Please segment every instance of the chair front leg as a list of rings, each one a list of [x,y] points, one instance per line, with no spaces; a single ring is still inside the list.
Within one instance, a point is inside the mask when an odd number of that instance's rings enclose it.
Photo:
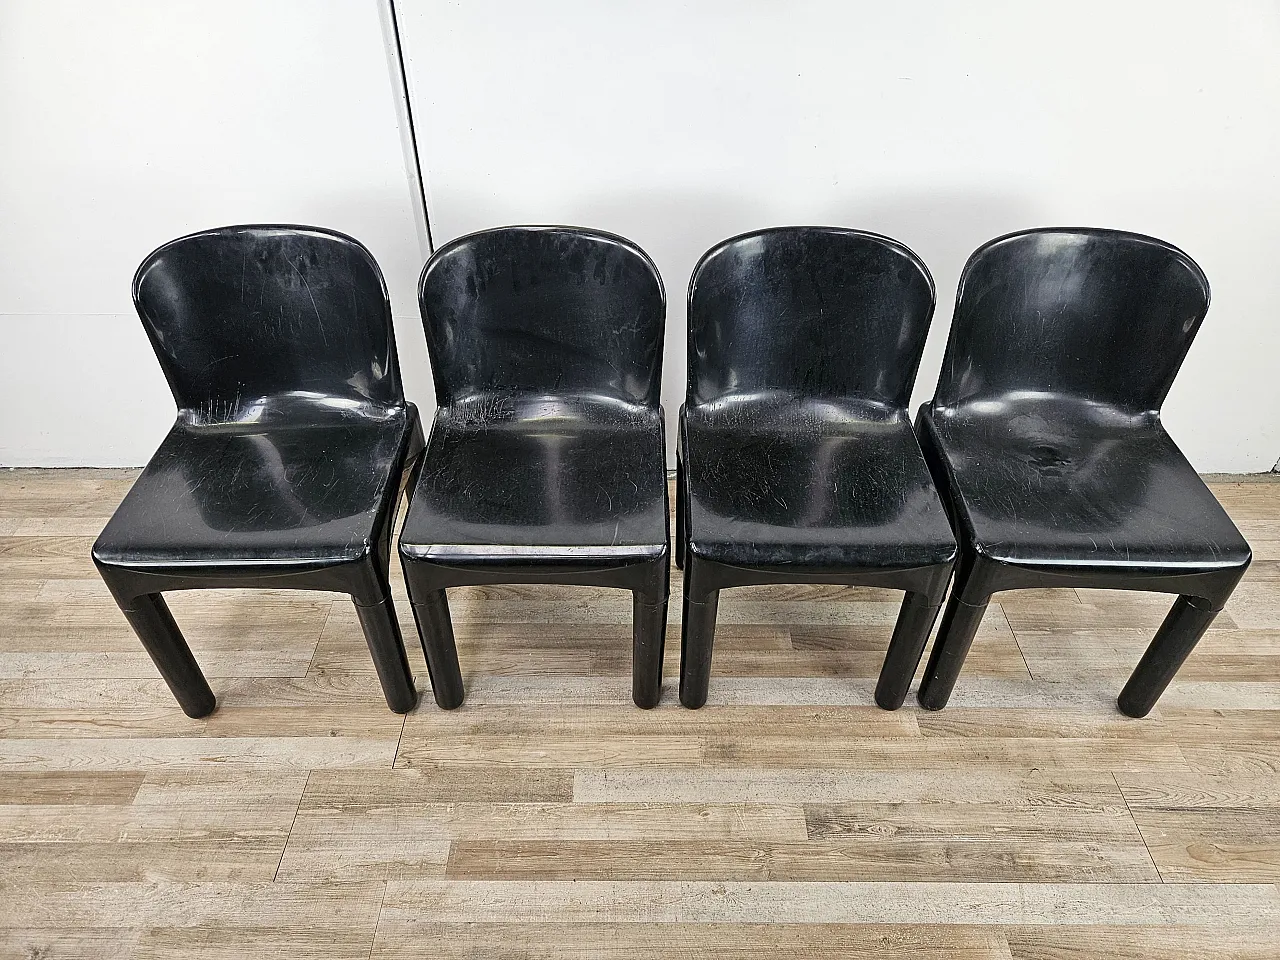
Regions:
[[[690,554],[685,557],[681,657],[680,700],[686,708],[697,709],[704,705],[708,696],[714,638],[718,609],[719,589],[709,590],[701,587],[698,582],[702,577],[701,564]]]
[[[903,704],[941,606],[941,598],[935,600],[925,593],[908,592],[904,598],[875,691],[875,699],[878,705],[887,710],[896,710]]]
[[[638,578],[633,585],[633,702],[639,707],[648,709],[656,706],[660,701],[670,581],[670,556],[665,550],[660,558],[636,570]]]
[[[117,601],[124,615],[141,641],[184,713],[194,719],[206,717],[216,708],[216,698],[160,593],[151,593]]]
[[[925,709],[939,710],[946,706],[987,608],[991,594],[988,577],[982,569],[980,558],[961,565],[957,570],[950,597],[926,667],[918,694],[918,700]]]
[[[1190,596],[1180,596],[1175,602],[1118,698],[1119,709],[1129,717],[1142,718],[1148,714],[1220,611],[1207,600]]]
[[[409,713],[417,704],[417,694],[389,589],[381,601],[373,604],[363,604],[353,598],[362,629],[388,706],[394,713]]]
[[[668,604],[668,598],[664,595],[659,598],[649,596],[644,591],[636,590],[633,594],[633,700],[636,706],[647,709],[657,706],[660,699]]]

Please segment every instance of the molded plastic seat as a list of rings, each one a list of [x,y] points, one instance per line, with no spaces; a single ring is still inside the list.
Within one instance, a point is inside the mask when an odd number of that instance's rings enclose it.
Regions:
[[[303,588],[346,592],[354,599],[388,703],[398,713],[413,709],[416,694],[387,585],[391,529],[398,496],[424,443],[416,411],[402,396],[388,301],[380,272],[369,253],[351,238],[314,227],[244,226],[209,231],[174,240],[147,257],[134,279],[134,301],[179,406],[177,421],[96,542],[92,558],[185,712],[196,718],[214,710],[215,698],[160,595],[166,590],[237,587]]]
[[[420,299],[439,405],[399,548],[437,703],[450,709],[462,703],[463,689],[445,590],[463,584],[534,582],[598,585],[632,590],[634,599],[633,700],[647,708],[659,702],[669,574],[668,511],[662,411],[658,402],[665,303],[660,279],[650,260],[635,245],[609,234],[568,227],[507,227],[463,237],[438,250],[423,270]]]
[[[1087,567],[1100,577],[1108,568],[1125,577],[1139,567],[1233,569],[1249,562],[1250,549],[1196,472],[1160,425],[1145,418],[1131,420],[1102,417],[1088,408],[1067,412],[1065,403],[1012,402],[999,414],[960,416],[948,412],[933,416],[930,424],[943,447],[958,454],[949,459],[957,501],[973,532],[972,541],[987,559],[1028,567]]]
[[[513,399],[508,420],[478,422],[466,400],[440,413],[433,426],[416,499],[417,507],[406,521],[402,535],[403,551],[414,558],[463,563],[491,559],[499,552],[529,563],[559,563],[588,552],[592,561],[655,562],[665,555],[668,527],[661,414],[655,410],[601,403],[579,398]]]
[[[808,403],[792,398],[785,401],[751,399],[691,409],[685,420],[685,440],[690,460],[706,467],[695,475],[685,470],[694,491],[689,501],[691,552],[697,557],[734,567],[805,570],[918,568],[953,562],[957,546],[905,411],[888,412],[845,402]]]
[[[404,408],[381,420],[365,419],[264,431],[261,425],[174,426],[97,541],[95,557],[103,563],[182,566],[229,562],[313,564],[317,566],[364,561],[374,549],[373,534],[396,498],[406,439],[415,425]]]
[[[681,699],[688,707],[700,707],[707,698],[719,589],[770,582],[823,582],[888,586],[908,591],[877,690],[877,702],[891,710],[901,705],[945,592],[957,546],[910,423],[907,404],[933,309],[933,283],[924,265],[906,248],[887,238],[845,229],[802,227],[767,230],[726,241],[706,254],[690,280],[688,397],[682,412],[679,454],[677,555],[685,574]]]
[[[1002,589],[1076,585],[1171,592],[1182,594],[1120,697],[1120,709],[1134,717],[1147,714],[1225,601],[1251,561],[1248,544],[1161,425],[1160,406],[1208,308],[1209,288],[1199,268],[1183,252],[1152,238],[1109,230],[1059,229],[1018,233],[990,242],[974,254],[962,275],[953,327],[935,399],[918,414],[921,440],[952,508],[963,550],[955,586],[920,692],[921,703],[935,709],[945,706],[991,594]]]

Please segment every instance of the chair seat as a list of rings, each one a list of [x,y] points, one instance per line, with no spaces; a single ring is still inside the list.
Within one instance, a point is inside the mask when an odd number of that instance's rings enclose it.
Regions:
[[[907,570],[951,562],[956,554],[955,540],[908,419],[904,413],[808,400],[801,402],[758,401],[691,408],[685,417],[682,449],[689,495],[689,548],[696,557],[734,566],[761,569],[782,567],[835,572]]]
[[[371,551],[379,516],[392,508],[412,420],[403,408],[396,408],[384,418],[343,418],[317,424],[265,427],[253,424],[175,425],[100,535],[93,556],[103,564],[129,567],[210,566],[228,564],[327,564],[361,560]]]
[[[1238,529],[1155,418],[1127,416],[1059,401],[1051,405],[1029,403],[986,413],[925,412],[924,416],[943,449],[962,521],[980,554],[1016,566],[1183,573],[1241,566],[1249,562],[1250,550]]]
[[[661,411],[624,403],[570,398],[514,399],[473,398],[439,410],[432,428],[421,473],[401,535],[400,551],[407,559],[448,564],[557,563],[591,560],[619,564],[659,560],[667,549],[667,496]]]

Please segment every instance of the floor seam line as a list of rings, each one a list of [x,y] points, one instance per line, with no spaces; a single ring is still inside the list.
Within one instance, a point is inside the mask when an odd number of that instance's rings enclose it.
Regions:
[[[1019,651],[1019,655],[1022,660],[1029,679],[1033,681],[1037,679],[1034,675],[1018,638],[1017,633],[1002,606],[997,600],[996,604],[999,608],[1002,617],[1006,623],[1014,640],[1016,649]]]
[[[1159,879],[1159,883],[1163,886],[1166,882],[1152,853],[1142,830],[1135,817],[1114,770],[1111,775],[1123,802],[1151,863]]]
[[[292,833],[300,810],[301,804],[305,798],[312,770],[308,769],[303,789],[295,806],[295,811],[288,831],[286,837],[272,882],[279,882],[279,874],[288,845],[291,839]]]
[[[389,881],[383,880],[383,890],[375,920],[375,924],[369,950],[369,960],[372,960],[373,954],[376,947],[376,940],[381,920],[381,914],[384,908],[389,885]]]
[[[319,633],[317,636],[313,652],[304,675],[304,679],[310,676],[312,668],[318,656],[319,646],[322,641],[328,623],[332,615],[334,604],[338,601],[331,596],[327,611]]]

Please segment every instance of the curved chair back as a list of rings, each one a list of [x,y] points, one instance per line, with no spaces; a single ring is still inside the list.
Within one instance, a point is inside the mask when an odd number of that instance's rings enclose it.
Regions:
[[[248,225],[208,230],[171,241],[146,257],[132,283],[135,304],[180,409],[206,421],[242,420],[266,399],[288,396],[302,400],[325,398],[387,405],[404,401],[389,307],[383,278],[369,251],[348,236],[318,228],[282,225]]]
[[[655,408],[659,402],[665,299],[661,280],[651,260],[635,244],[608,233],[572,227],[517,226],[493,229],[465,236],[439,249],[426,264],[419,285],[420,306],[435,380],[437,402],[443,405],[476,394],[602,395]]]
[[[1063,396],[1132,413],[1158,411],[1208,309],[1210,290],[1203,272],[1185,253],[1166,243],[1142,235],[1102,229],[1043,229],[1012,234],[989,242],[972,255],[962,273],[953,325],[933,406],[952,407],[1016,395]]]
[[[934,285],[926,266],[908,248],[890,239],[861,231],[823,227],[788,227],[758,231],[730,239],[708,251],[694,270],[689,291],[689,363],[688,402],[697,405],[723,396],[780,391],[820,398],[855,398],[904,409],[908,402],[934,307]]]

